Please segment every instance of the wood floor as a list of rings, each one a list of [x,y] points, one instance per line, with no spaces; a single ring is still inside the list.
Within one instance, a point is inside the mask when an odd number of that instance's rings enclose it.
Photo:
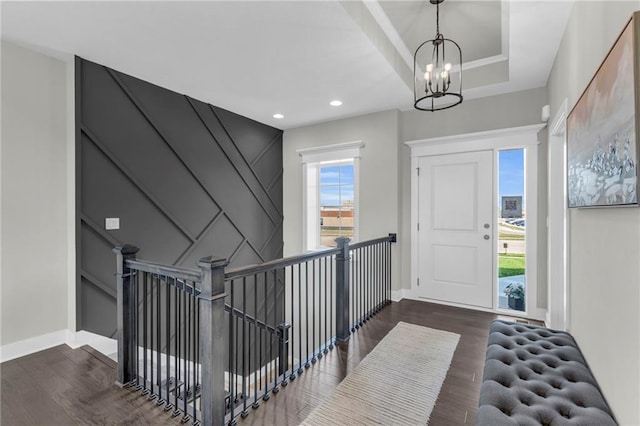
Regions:
[[[256,409],[250,409],[250,415],[245,419],[238,418],[239,426],[262,425],[295,425],[301,422],[313,409],[373,348],[398,322],[402,321],[457,333],[461,337],[445,381],[430,419],[429,425],[455,425],[474,424],[484,361],[489,324],[497,315],[416,301],[404,300],[387,307],[353,335],[347,345],[335,349],[282,390]],[[0,364],[2,410],[0,420],[1,425],[179,424],[179,421],[135,392],[121,389],[114,385],[116,364],[110,359],[88,347],[73,350],[63,345],[39,353]]]

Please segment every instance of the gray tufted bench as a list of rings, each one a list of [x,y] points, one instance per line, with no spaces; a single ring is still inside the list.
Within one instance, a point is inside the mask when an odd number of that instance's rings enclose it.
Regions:
[[[475,425],[490,426],[515,425],[559,425],[604,426],[617,424],[611,411],[602,394],[598,385],[573,337],[565,332],[551,330],[546,328],[495,320],[491,326],[479,404]]]

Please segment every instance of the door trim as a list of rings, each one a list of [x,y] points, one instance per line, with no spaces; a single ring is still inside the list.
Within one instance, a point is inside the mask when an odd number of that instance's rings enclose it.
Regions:
[[[531,205],[538,206],[538,148],[539,143],[538,132],[547,125],[543,123],[534,125],[491,131],[425,139],[404,142],[411,150],[411,288],[402,293],[406,298],[418,300],[427,300],[419,295],[416,289],[419,269],[419,250],[417,230],[418,222],[418,171],[419,157],[458,153],[492,150],[495,158],[498,150],[505,149],[527,148],[525,159],[526,169],[526,198]],[[527,268],[526,274],[527,286],[527,296],[526,307],[527,317],[542,320],[546,318],[546,308],[538,308],[538,274],[537,268]],[[537,246],[538,222],[537,208],[527,212],[526,245],[528,264],[538,265]],[[497,298],[494,293],[493,302],[493,312],[506,313],[497,309]],[[496,220],[494,213],[493,231],[494,235],[494,242],[497,237]],[[494,288],[497,282],[497,269],[494,265]],[[470,309],[482,310],[471,306],[464,306]],[[434,300],[428,300],[437,304],[442,302]],[[494,168],[498,166],[496,161]]]
[[[565,98],[558,110],[548,130],[548,176],[552,176],[552,171],[561,169],[563,185],[548,187],[548,205],[559,199],[563,200],[562,208],[549,208],[548,217],[548,304],[547,325],[555,329],[570,330],[569,320],[570,316],[570,287],[569,283],[570,273],[568,260],[569,252],[569,219],[566,190],[566,133],[567,99]]]

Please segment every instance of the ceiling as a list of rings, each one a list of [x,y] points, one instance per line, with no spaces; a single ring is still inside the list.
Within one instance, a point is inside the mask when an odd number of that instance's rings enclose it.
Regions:
[[[382,110],[413,108],[413,52],[418,44],[435,36],[435,7],[427,1],[235,1],[156,2],[151,1],[87,2],[1,2],[1,38],[66,60],[76,55],[276,127],[284,129]],[[448,38],[454,39],[461,46],[463,55],[464,97],[468,99],[545,86],[574,0],[541,1],[537,0],[483,0],[467,1],[449,0],[440,5],[440,30]],[[328,105],[335,98],[344,102],[339,108]],[[272,118],[275,113],[285,115],[282,119]]]

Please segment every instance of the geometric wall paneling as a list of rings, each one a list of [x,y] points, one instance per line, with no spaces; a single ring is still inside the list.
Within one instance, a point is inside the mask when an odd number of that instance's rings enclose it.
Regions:
[[[282,256],[282,131],[80,58],[76,58],[76,103],[77,219],[79,234],[77,248],[78,288],[78,328],[106,335],[113,334],[115,323],[115,259],[111,249],[115,244],[128,243],[141,247],[138,257],[168,264],[195,268],[197,259],[210,255],[227,258],[233,267],[275,259]],[[104,230],[105,217],[120,217],[120,230]]]

